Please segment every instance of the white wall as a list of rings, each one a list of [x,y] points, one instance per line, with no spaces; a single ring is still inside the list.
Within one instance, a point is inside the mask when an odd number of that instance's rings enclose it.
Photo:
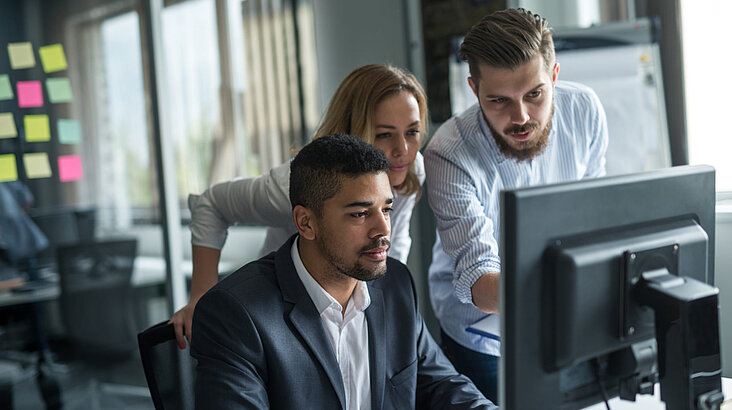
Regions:
[[[354,69],[365,64],[380,63],[388,63],[401,67],[408,67],[408,43],[407,36],[408,30],[404,1],[384,0],[313,0],[314,23],[317,57],[321,112],[324,112],[333,93],[344,77]]]

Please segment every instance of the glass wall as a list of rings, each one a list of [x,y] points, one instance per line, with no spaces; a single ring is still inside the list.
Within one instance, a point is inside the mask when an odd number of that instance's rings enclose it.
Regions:
[[[312,132],[318,119],[312,26],[309,2],[276,0],[159,0],[144,2],[133,0],[11,0],[0,3],[0,318],[0,350],[15,346],[2,338],[7,325],[5,303],[13,304],[19,291],[1,290],[6,279],[17,279],[11,287],[34,280],[53,290],[42,302],[44,330],[52,351],[66,359],[64,345],[76,343],[72,321],[99,322],[133,318],[130,334],[170,317],[170,277],[191,277],[188,193],[199,193],[212,184],[239,176],[255,176],[291,158],[291,148],[300,148]],[[106,273],[89,249],[96,249],[98,243],[126,241],[137,244],[128,267],[129,312],[88,305],[87,312],[69,318],[69,291],[63,272],[73,259],[75,272],[88,273],[87,284]],[[133,337],[125,348],[137,349]],[[107,247],[103,253],[123,252]],[[178,305],[188,297],[178,297]]]

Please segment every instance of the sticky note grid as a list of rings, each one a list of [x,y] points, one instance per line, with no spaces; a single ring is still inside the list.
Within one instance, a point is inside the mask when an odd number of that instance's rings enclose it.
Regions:
[[[17,180],[20,174],[32,179],[53,177],[54,170],[51,165],[58,166],[58,179],[62,182],[77,181],[83,179],[82,159],[80,155],[60,155],[56,158],[50,158],[48,152],[28,152],[20,154],[0,154],[0,182]],[[73,101],[72,87],[68,77],[60,76],[33,79],[24,74],[19,74],[20,82],[12,74],[0,73],[0,101],[17,101],[17,109],[44,107],[46,96],[50,104],[68,103]],[[36,56],[40,59],[40,66],[45,74],[55,73],[67,70],[68,66],[63,44],[53,44],[39,47],[36,55],[31,42],[7,43],[7,53],[11,70],[23,70],[37,67]],[[48,114],[40,114],[35,110],[28,112],[0,112],[0,139],[24,137],[26,142],[36,143],[50,142],[52,137],[52,129]],[[81,123],[77,120],[65,118],[56,119],[53,129],[60,144],[80,144],[82,140]],[[27,145],[35,151],[45,145]],[[4,105],[0,105],[0,110],[12,111]],[[32,74],[38,71],[27,71]]]

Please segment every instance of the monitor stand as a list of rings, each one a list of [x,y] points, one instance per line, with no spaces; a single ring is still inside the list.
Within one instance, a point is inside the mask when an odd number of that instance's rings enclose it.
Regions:
[[[668,410],[696,409],[701,410],[719,409],[724,398],[721,383],[721,365],[719,335],[719,319],[718,289],[696,280],[671,274],[666,267],[642,272],[638,275],[631,272],[626,278],[632,282],[631,295],[639,305],[650,307],[655,313],[656,340],[658,347],[658,366],[662,400],[666,402]]]

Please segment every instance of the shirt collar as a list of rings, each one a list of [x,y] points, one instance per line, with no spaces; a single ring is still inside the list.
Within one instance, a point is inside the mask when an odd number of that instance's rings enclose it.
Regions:
[[[340,311],[341,307],[340,303],[326,291],[320,285],[307,270],[304,265],[299,254],[299,250],[297,245],[299,240],[298,235],[291,248],[291,255],[296,271],[308,294],[312,300],[319,314],[321,314],[328,308],[332,306],[336,308]],[[368,287],[364,281],[358,281],[350,300],[355,308],[360,311],[364,311],[371,303]]]

